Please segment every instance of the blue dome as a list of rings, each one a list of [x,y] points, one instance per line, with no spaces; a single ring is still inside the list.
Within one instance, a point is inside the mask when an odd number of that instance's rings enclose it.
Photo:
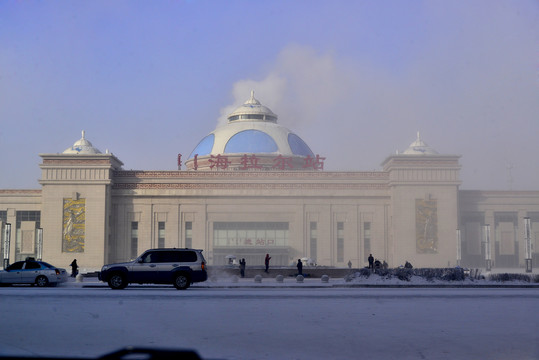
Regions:
[[[278,146],[271,136],[259,130],[245,130],[236,134],[230,138],[225,147],[225,153],[273,153],[278,151]]]
[[[207,136],[203,138],[191,153],[185,164],[189,170],[196,169],[211,170],[215,168],[215,157],[230,157],[228,164],[232,164],[229,168],[243,170],[246,166],[238,159],[251,155],[260,155],[259,164],[264,169],[274,169],[274,160],[283,157],[288,161],[293,161],[295,168],[300,168],[304,158],[315,157],[308,145],[298,136],[285,127],[277,124],[277,115],[254,98],[253,91],[250,99],[228,116],[228,122],[219,126]]]
[[[199,156],[210,155],[214,144],[214,138],[215,138],[214,134],[209,134],[199,142],[199,143],[192,152],[189,157],[189,158],[193,158],[194,154],[198,154]]]
[[[292,151],[293,154],[296,155],[305,156],[309,156],[314,157],[314,155],[310,148],[308,146],[300,137],[293,133],[289,133],[288,136],[288,142]]]

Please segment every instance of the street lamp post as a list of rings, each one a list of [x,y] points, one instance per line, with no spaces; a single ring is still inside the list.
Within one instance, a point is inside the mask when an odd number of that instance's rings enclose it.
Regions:
[[[4,242],[3,265],[4,269],[8,267],[9,265],[10,242],[11,230],[11,226],[10,222],[5,224],[4,235]]]
[[[457,260],[457,266],[460,266],[461,264],[461,255],[462,257],[461,250],[461,231],[462,230],[458,229],[456,231],[457,251],[457,257],[456,262]]]
[[[486,271],[491,271],[492,264],[491,255],[490,231],[490,225],[488,224],[484,226],[484,233],[485,251]]]
[[[532,258],[531,237],[531,222],[529,217],[525,217],[524,219],[525,231],[525,240],[526,244],[525,249],[525,256],[526,272],[532,273]]]
[[[43,230],[42,228],[38,228],[37,231],[37,259],[38,261],[42,261],[43,243]]]

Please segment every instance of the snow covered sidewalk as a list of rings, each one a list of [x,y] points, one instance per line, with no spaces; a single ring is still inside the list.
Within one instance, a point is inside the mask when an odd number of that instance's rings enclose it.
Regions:
[[[267,278],[261,279],[259,283],[253,278],[237,278],[233,277],[221,278],[213,278],[201,283],[196,283],[191,286],[194,288],[351,288],[356,287],[375,288],[379,287],[386,288],[539,288],[539,283],[533,283],[522,281],[493,281],[486,279],[468,279],[461,281],[448,281],[434,280],[430,281],[423,278],[414,276],[408,281],[400,280],[394,277],[389,279],[374,274],[367,278],[362,277],[342,278],[329,278],[326,283],[319,278],[305,278],[300,283],[296,278],[292,277],[284,278],[280,282],[275,278]],[[60,285],[60,287],[102,288],[108,288],[107,283],[99,281],[96,277],[84,277],[76,279],[69,278],[67,282]],[[143,284],[130,284],[129,287],[134,288],[167,288],[171,285]]]

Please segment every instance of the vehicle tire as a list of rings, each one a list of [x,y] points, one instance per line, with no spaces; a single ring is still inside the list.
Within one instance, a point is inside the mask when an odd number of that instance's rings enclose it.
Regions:
[[[108,283],[109,287],[116,290],[120,289],[124,289],[127,285],[126,276],[120,273],[113,273],[109,278]]]
[[[190,280],[188,276],[186,274],[180,273],[182,274],[179,274],[174,277],[174,281],[173,285],[179,290],[184,290],[188,288],[190,284]]]
[[[45,287],[49,285],[49,281],[46,276],[40,275],[42,276],[38,276],[35,281],[35,285],[39,287]]]

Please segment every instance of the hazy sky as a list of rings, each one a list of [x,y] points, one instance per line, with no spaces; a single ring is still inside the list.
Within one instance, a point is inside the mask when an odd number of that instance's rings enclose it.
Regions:
[[[81,137],[81,131],[102,152],[108,149],[124,162],[124,169],[176,170],[176,154],[188,156],[200,140],[217,126],[226,114],[249,98],[250,91],[279,116],[279,123],[301,136],[316,154],[326,157],[325,170],[380,170],[382,161],[389,155],[405,150],[420,131],[422,139],[441,154],[460,154],[462,189],[539,190],[539,1],[527,1],[315,1],[170,1],[6,1],[0,3],[0,188],[39,188],[41,153],[61,153]]]

